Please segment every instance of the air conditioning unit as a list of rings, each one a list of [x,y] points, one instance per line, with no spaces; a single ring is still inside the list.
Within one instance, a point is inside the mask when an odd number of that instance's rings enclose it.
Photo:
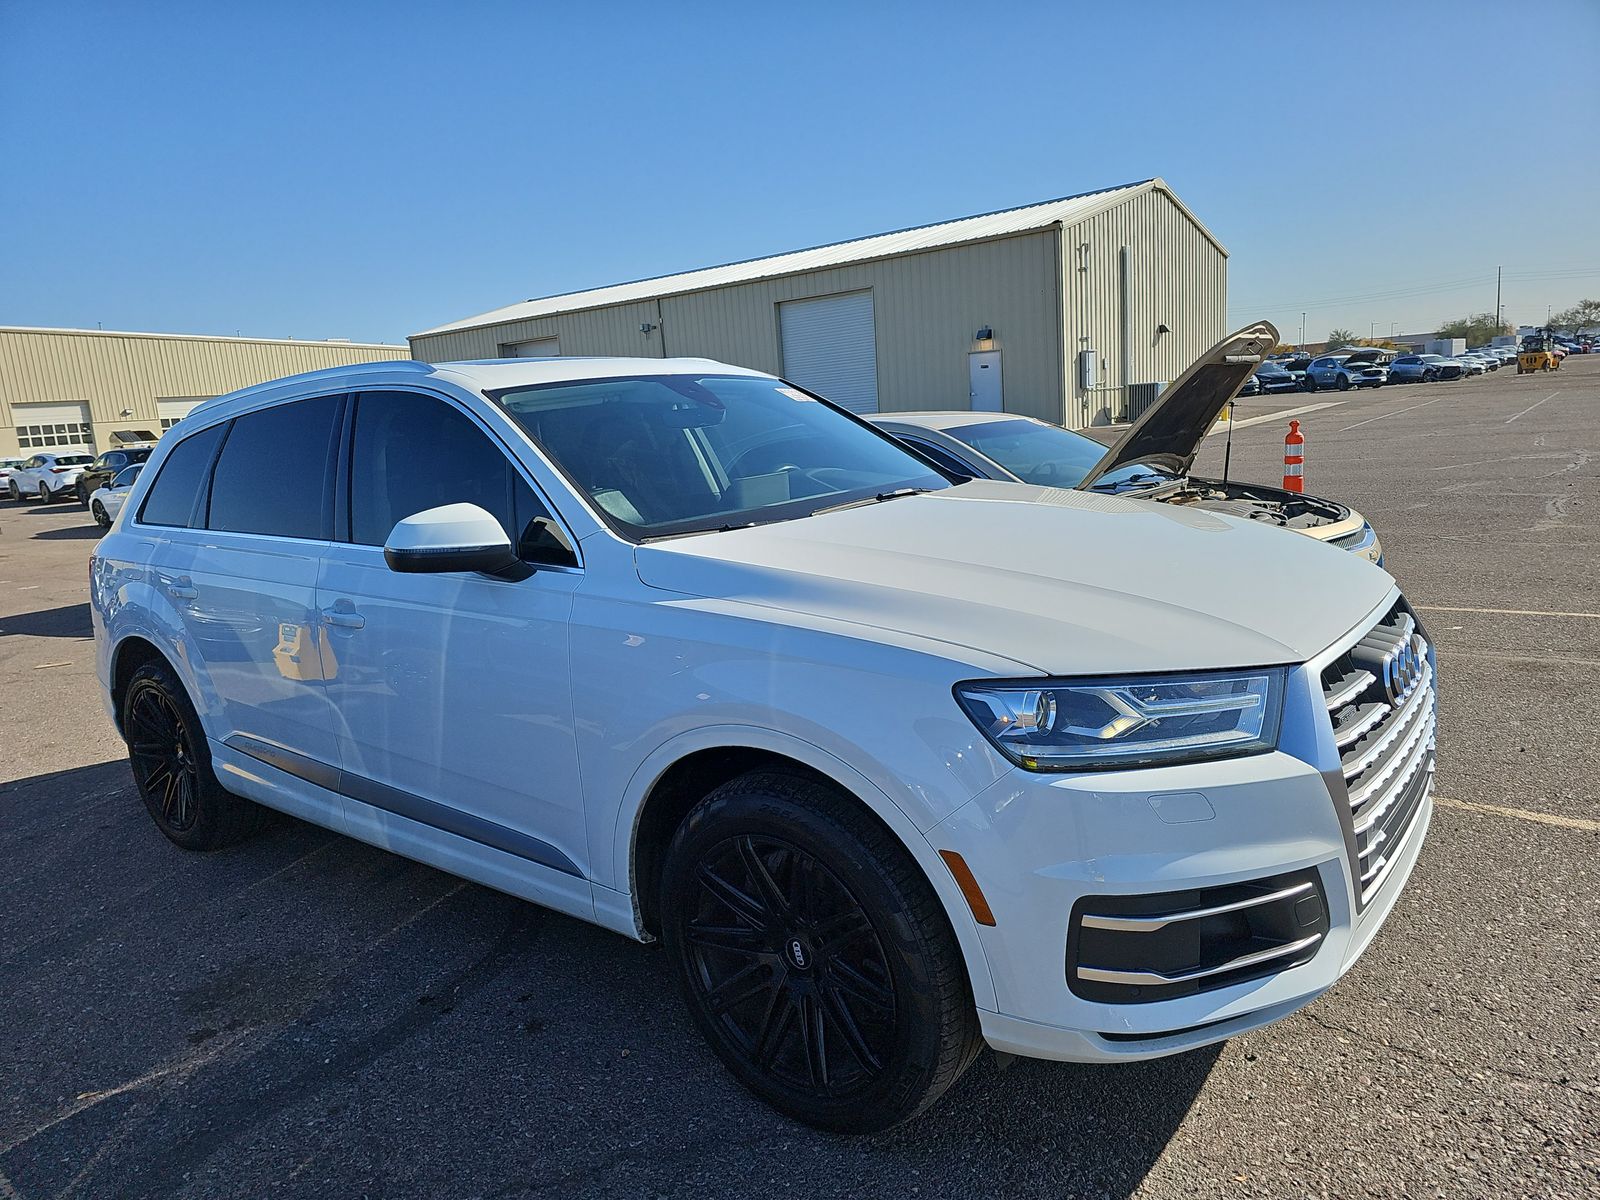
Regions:
[[[1130,384],[1125,388],[1124,409],[1119,418],[1121,423],[1130,423],[1136,420],[1155,403],[1168,385],[1165,381]]]

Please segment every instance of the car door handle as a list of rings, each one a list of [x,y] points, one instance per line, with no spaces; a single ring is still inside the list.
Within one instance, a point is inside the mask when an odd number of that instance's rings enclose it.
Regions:
[[[169,578],[164,581],[167,594],[174,599],[192,600],[198,598],[198,591],[188,576]]]
[[[321,618],[324,624],[342,628],[360,629],[364,627],[365,621],[362,615],[350,609],[329,608],[321,610]]]

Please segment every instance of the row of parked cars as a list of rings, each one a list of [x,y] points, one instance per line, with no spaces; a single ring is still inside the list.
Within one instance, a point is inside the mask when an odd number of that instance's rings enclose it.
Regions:
[[[97,456],[83,451],[41,452],[26,458],[0,459],[0,494],[15,502],[33,500],[47,504],[75,499],[89,512],[103,529],[110,527],[154,447],[154,443],[120,446]]]
[[[1517,362],[1518,350],[1514,347],[1482,346],[1451,357],[1434,354],[1401,354],[1370,348],[1349,348],[1317,356],[1292,353],[1275,356],[1262,365],[1240,393],[1246,395],[1330,389],[1375,388],[1391,383],[1426,383],[1484,375]]]

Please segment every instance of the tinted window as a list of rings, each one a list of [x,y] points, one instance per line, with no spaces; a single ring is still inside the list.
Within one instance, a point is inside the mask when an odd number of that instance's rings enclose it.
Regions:
[[[234,420],[214,472],[207,527],[216,530],[313,539],[328,537],[331,464],[342,398],[334,396],[289,403],[249,413]]]
[[[896,434],[903,441],[948,471],[966,477],[972,477],[975,473],[974,468],[935,445],[918,438]]]
[[[167,457],[142,506],[139,519],[147,524],[185,528],[190,525],[197,498],[203,489],[207,471],[226,425],[219,425],[205,429],[179,442]]]
[[[351,476],[351,540],[358,544],[383,545],[397,522],[431,508],[454,503],[473,503],[494,515],[527,561],[573,561],[550,526],[537,521],[550,515],[503,450],[466,415],[440,399],[415,392],[363,393],[357,405]]]
[[[143,469],[143,463],[137,463],[124,469],[115,477],[110,486],[118,489],[131,487]]]

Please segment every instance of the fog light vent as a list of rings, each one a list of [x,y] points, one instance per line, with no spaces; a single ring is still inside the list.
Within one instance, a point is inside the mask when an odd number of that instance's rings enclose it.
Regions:
[[[1309,869],[1242,883],[1170,893],[1082,897],[1073,910],[1068,937],[1066,971],[1069,989],[1084,999],[1109,1003],[1150,1002],[1195,994],[1266,976],[1307,962],[1314,956],[1329,928],[1328,912],[1317,871]]]

